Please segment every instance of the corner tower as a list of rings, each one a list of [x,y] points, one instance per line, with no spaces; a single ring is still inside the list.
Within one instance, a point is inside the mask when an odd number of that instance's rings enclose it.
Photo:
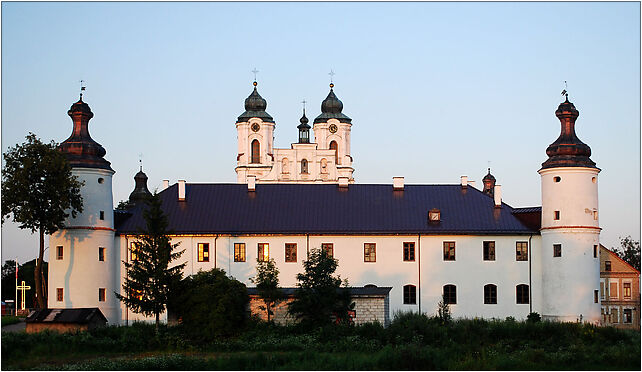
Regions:
[[[254,90],[245,100],[245,112],[239,116],[236,123],[238,147],[237,164],[236,170],[238,183],[246,183],[248,176],[255,176],[258,180],[267,175],[271,170],[274,163],[273,145],[275,124],[274,119],[265,111],[267,106],[267,101],[261,97],[257,90],[257,82],[253,81]]]
[[[98,307],[112,325],[120,321],[118,302],[113,292],[119,291],[118,269],[120,262],[114,243],[114,230],[112,184],[113,171],[108,161],[104,159],[105,149],[89,136],[88,124],[93,115],[88,104],[82,101],[82,93],[79,101],[73,104],[68,112],[73,122],[73,128],[71,136],[60,144],[59,148],[66,156],[72,169],[72,174],[85,184],[80,188],[83,201],[83,211],[74,218],[70,216],[65,222],[65,227],[50,236],[50,262],[48,290],[48,303],[51,308],[73,308]]]
[[[541,230],[542,290],[543,295],[542,316],[546,319],[562,321],[577,321],[598,322],[600,317],[599,290],[599,238],[600,230],[598,216],[598,188],[597,177],[600,170],[590,158],[591,149],[578,138],[575,132],[575,125],[579,112],[566,96],[566,100],[560,104],[555,113],[561,124],[561,134],[546,150],[548,157],[538,172],[541,176],[542,208]]]

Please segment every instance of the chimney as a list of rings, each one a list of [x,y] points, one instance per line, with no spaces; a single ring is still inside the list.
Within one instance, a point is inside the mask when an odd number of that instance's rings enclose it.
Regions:
[[[469,180],[468,183],[469,186],[475,188],[475,181],[473,180]]]
[[[167,189],[169,186],[169,181],[170,180],[167,179],[163,180],[162,189],[161,191]]]
[[[467,188],[468,186],[468,177],[466,176],[461,176],[461,184],[462,188]]]
[[[404,189],[404,177],[393,177],[393,190],[397,191],[398,190],[403,191]]]
[[[340,188],[347,188],[349,183],[349,181],[348,177],[339,177],[338,180],[338,184]]]
[[[501,208],[501,201],[502,203],[501,194],[501,185],[495,185],[494,188],[494,200],[495,208]]]
[[[184,180],[178,180],[178,200],[181,201],[185,201],[186,199],[186,181]]]
[[[254,192],[256,187],[256,176],[252,175],[248,175],[250,176],[247,176],[247,181],[248,191]]]

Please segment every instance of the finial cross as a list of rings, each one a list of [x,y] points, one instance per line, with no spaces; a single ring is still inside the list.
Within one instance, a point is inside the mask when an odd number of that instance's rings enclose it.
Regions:
[[[303,110],[305,111],[307,101],[305,100],[304,99],[301,103],[303,104]]]
[[[141,153],[139,153],[139,159],[140,171],[142,171],[143,161],[142,163],[143,154]]]
[[[568,89],[567,85],[567,81],[564,81],[565,85],[565,89],[561,92],[561,95],[565,96],[568,101],[568,93],[567,89]]]
[[[254,75],[254,79],[256,82],[257,77],[257,73],[259,72],[256,68],[256,67],[251,71]]]
[[[327,74],[330,75],[331,81],[332,84],[333,82],[333,77],[335,74],[333,70],[331,68],[331,71]]]
[[[82,100],[83,91],[85,91],[86,90],[85,81],[81,79],[80,82],[80,97]]]

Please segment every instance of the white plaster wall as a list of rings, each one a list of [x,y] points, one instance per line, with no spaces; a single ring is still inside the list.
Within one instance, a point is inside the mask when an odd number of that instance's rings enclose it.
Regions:
[[[115,171],[101,169],[79,168],[72,168],[72,174],[85,183],[80,191],[83,199],[83,211],[74,218],[70,215],[65,222],[66,226],[76,227],[80,226],[89,227],[100,227],[113,229],[113,208],[112,185],[112,176]],[[99,219],[99,211],[104,211],[104,220]],[[101,178],[104,180],[102,184],[97,181]]]
[[[598,221],[594,219],[593,211],[598,211],[598,185],[597,181],[599,168],[570,167],[568,168],[551,168],[540,170],[542,197],[542,228],[566,226],[584,226],[599,227],[599,214]],[[560,220],[554,220],[554,211],[560,211]],[[554,182],[554,177],[561,177],[561,182]]]

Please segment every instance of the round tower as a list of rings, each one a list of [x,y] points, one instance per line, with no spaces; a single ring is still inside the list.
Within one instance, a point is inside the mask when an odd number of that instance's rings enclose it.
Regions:
[[[88,124],[93,115],[88,104],[83,102],[81,93],[80,100],[72,105],[68,113],[73,122],[73,130],[71,136],[60,144],[59,148],[66,156],[72,169],[72,173],[83,183],[81,190],[83,201],[83,211],[74,218],[69,216],[65,223],[65,227],[50,237],[50,253],[48,303],[51,308],[75,308],[98,307],[112,325],[120,321],[119,307],[114,292],[120,290],[118,274],[120,256],[115,245],[115,234],[113,212],[112,181],[113,171],[108,161],[104,159],[105,149],[90,137]]]
[[[599,238],[600,230],[598,216],[598,174],[600,170],[590,158],[591,149],[575,135],[575,122],[580,114],[566,94],[566,100],[560,104],[555,113],[561,123],[561,134],[547,149],[548,158],[538,172],[541,176],[542,208],[541,228],[542,292],[543,296],[542,315],[545,319],[564,321],[576,321],[599,322],[600,315],[599,292]]]

